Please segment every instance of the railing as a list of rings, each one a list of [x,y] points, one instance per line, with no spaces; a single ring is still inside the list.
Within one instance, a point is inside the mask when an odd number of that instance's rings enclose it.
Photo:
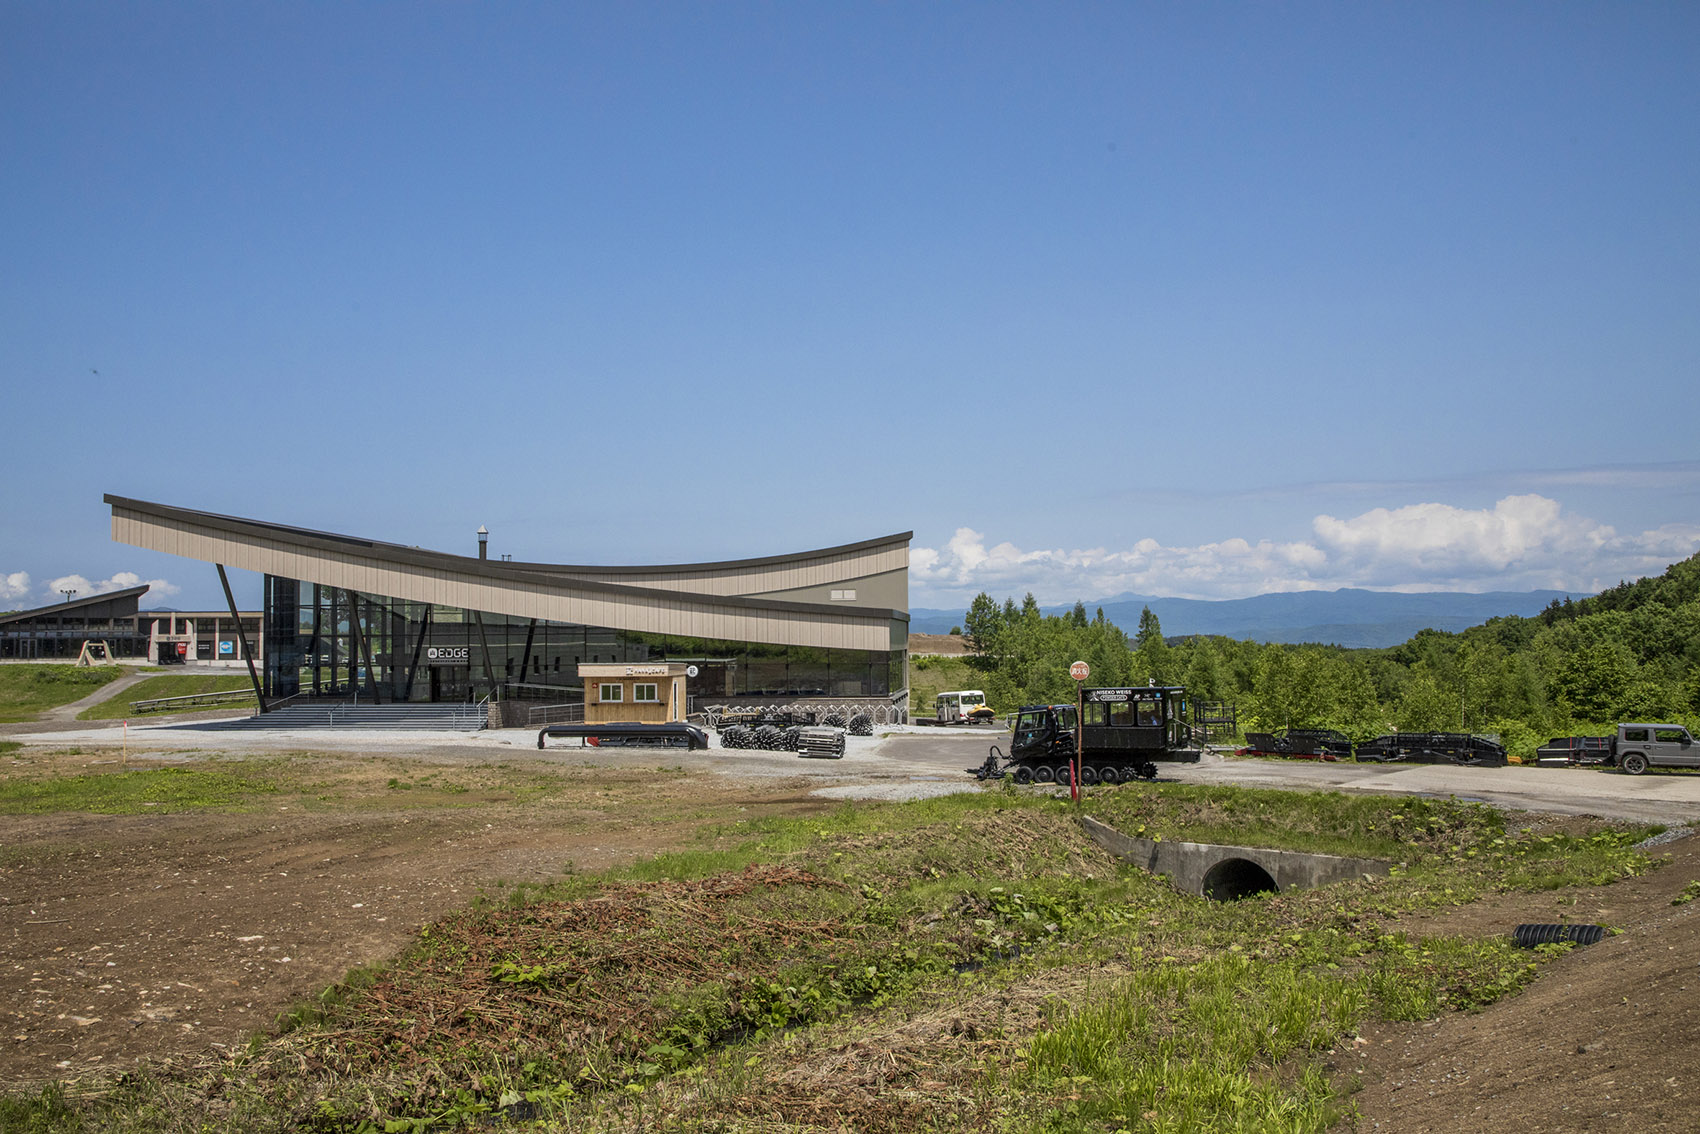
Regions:
[[[582,685],[574,686],[553,685],[533,682],[513,681],[505,681],[501,683],[501,700],[538,700],[553,699],[565,694],[575,694],[582,695]]]
[[[252,702],[255,696],[250,689],[196,694],[175,697],[147,699],[131,702],[132,710],[139,713],[161,710],[187,709],[201,706],[214,707],[242,702]]]
[[[543,726],[555,724],[575,724],[584,722],[584,706],[582,702],[531,707],[528,714],[530,726]]]
[[[718,728],[723,715],[752,713],[814,713],[818,720],[832,714],[848,718],[867,715],[875,726],[900,725],[909,723],[908,691],[904,690],[885,701],[870,699],[843,699],[804,697],[793,700],[763,703],[757,701],[725,703],[716,701],[707,705],[700,715],[711,727]]]

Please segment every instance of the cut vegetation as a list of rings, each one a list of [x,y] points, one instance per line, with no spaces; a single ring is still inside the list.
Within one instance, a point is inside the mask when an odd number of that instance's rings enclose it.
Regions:
[[[507,887],[428,925],[388,965],[356,973],[291,1011],[240,1051],[154,1067],[76,1099],[52,1088],[0,1101],[0,1126],[42,1131],[319,1131],[368,1134],[530,1123],[570,1131],[767,1130],[1322,1131],[1351,1112],[1353,1083],[1329,1072],[1328,1055],[1367,1025],[1479,1008],[1522,987],[1561,947],[1519,952],[1502,936],[1421,935],[1398,927],[1401,918],[1507,892],[1609,882],[1648,870],[1651,860],[1633,846],[1651,831],[1592,824],[1525,829],[1485,806],[1444,801],[1161,786],[1094,793],[1084,810],[1128,834],[1328,851],[1397,861],[1393,876],[1218,905],[1112,860],[1084,836],[1067,801],[1001,789],[907,804],[847,806],[814,818],[743,820],[706,827],[690,850],[542,886]],[[211,779],[195,797],[221,807]]]

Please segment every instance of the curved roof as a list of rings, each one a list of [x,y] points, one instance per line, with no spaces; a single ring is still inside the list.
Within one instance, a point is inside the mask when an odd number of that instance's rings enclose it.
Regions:
[[[107,495],[114,539],[158,551],[356,591],[515,616],[703,638],[875,650],[891,650],[892,621],[907,622],[908,532],[800,553],[720,562],[623,567],[489,561],[387,542]]]

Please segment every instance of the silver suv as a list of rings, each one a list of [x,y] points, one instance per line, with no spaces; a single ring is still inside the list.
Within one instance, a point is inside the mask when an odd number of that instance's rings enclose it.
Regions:
[[[1627,774],[1640,775],[1650,767],[1700,767],[1700,749],[1686,728],[1680,725],[1657,723],[1619,723],[1612,747],[1614,763]]]

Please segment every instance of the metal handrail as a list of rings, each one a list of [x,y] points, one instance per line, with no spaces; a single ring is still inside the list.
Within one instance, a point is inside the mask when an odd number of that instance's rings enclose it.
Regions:
[[[582,723],[584,715],[584,707],[582,702],[569,702],[554,705],[534,706],[528,710],[528,723],[533,725]]]
[[[253,700],[254,694],[252,689],[219,691],[164,698],[145,699],[131,702],[131,709],[136,712],[148,712],[159,708],[180,705],[187,707],[192,703],[206,703],[210,701],[227,701],[232,699]]]

